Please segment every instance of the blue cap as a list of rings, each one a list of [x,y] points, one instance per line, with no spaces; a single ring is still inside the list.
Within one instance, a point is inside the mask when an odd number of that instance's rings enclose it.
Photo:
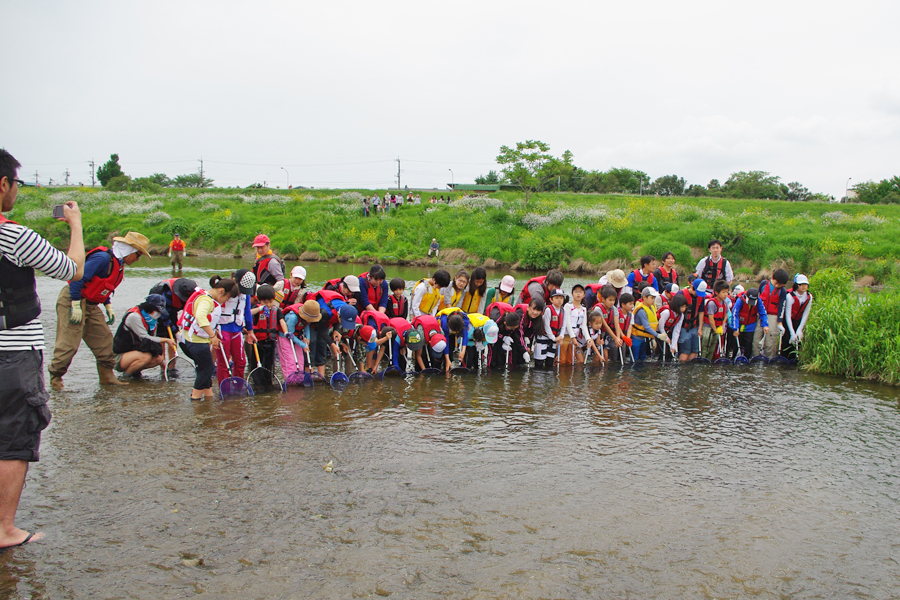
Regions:
[[[694,280],[693,279],[692,285],[695,291],[697,291],[702,283],[705,283],[703,279],[699,278],[698,278]]]
[[[166,301],[163,295],[157,294],[151,294],[145,298],[145,302],[154,306],[161,315],[161,318],[164,320],[168,319],[168,312],[166,309]]]
[[[355,307],[346,304],[339,307],[338,311],[341,323],[341,328],[347,331],[351,331],[355,329],[356,321],[358,314]]]

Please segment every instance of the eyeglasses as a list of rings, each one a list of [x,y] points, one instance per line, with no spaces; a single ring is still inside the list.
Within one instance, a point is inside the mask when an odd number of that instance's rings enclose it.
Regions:
[[[27,184],[23,181],[19,179],[15,179],[15,178],[11,180],[16,183],[20,187],[28,187],[28,184]]]

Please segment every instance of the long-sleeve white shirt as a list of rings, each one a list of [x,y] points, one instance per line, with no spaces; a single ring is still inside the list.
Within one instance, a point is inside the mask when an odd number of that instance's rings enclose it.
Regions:
[[[789,332],[792,337],[803,331],[809,314],[812,303],[811,299],[806,305],[802,314],[800,324],[795,332],[792,319],[789,317],[792,313],[794,301],[794,294],[789,292],[786,297],[785,312],[785,319]],[[808,297],[808,291],[801,294],[797,294],[797,302],[802,303],[807,301]]]

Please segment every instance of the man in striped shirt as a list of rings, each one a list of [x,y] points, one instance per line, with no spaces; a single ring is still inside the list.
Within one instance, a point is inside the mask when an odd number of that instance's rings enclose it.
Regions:
[[[70,225],[70,242],[68,254],[57,250],[35,232],[0,215],[0,381],[4,382],[0,390],[0,550],[42,539],[43,533],[29,533],[15,526],[15,516],[29,463],[39,460],[40,433],[49,423],[51,415],[47,406],[48,396],[44,386],[43,367],[44,336],[39,318],[40,302],[36,292],[34,273],[35,268],[56,279],[65,280],[82,277],[85,257],[80,211],[74,201],[65,204],[63,221]],[[5,150],[0,148],[0,209],[5,212],[12,210],[17,198],[18,187],[25,184],[16,178],[20,163]]]

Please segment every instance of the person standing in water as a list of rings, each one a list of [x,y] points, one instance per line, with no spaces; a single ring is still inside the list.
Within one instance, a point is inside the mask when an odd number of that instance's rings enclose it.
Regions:
[[[183,267],[182,262],[186,247],[185,243],[182,241],[179,233],[175,233],[174,238],[169,245],[169,251],[168,255],[171,260],[171,264],[174,272],[177,263],[177,270],[181,272]]]

